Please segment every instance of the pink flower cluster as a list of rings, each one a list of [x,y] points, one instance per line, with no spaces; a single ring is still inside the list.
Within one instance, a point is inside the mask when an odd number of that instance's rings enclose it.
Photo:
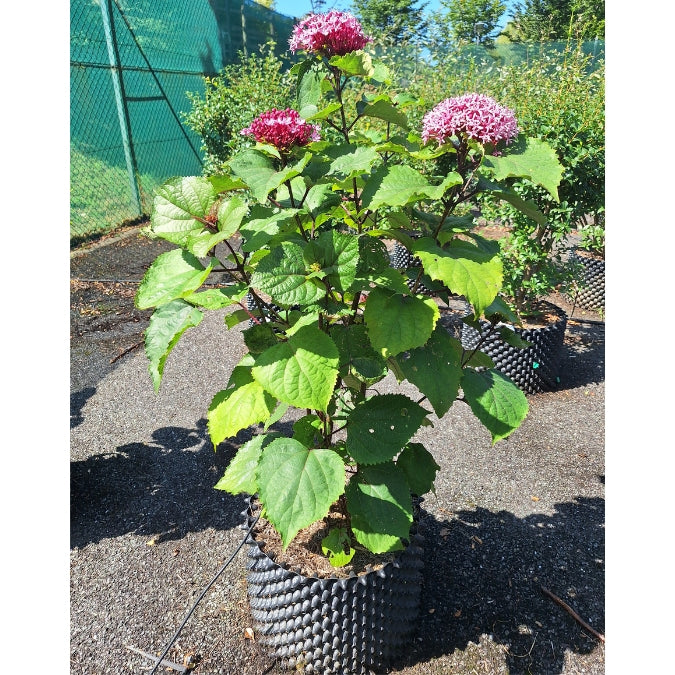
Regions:
[[[305,121],[296,110],[290,109],[283,110],[273,109],[263,113],[253,120],[250,126],[241,130],[242,135],[253,136],[257,142],[273,145],[280,151],[287,151],[296,146],[303,146],[312,141],[320,141],[319,127]]]
[[[454,135],[463,134],[484,144],[489,143],[495,144],[503,139],[507,144],[517,136],[519,132],[514,112],[510,109],[502,106],[489,96],[476,93],[469,93],[462,96],[443,100],[424,116],[422,136],[424,143],[435,138],[441,145]]]
[[[361,49],[373,39],[364,34],[361,24],[352,14],[334,10],[324,14],[311,14],[295,26],[289,42],[291,51],[305,50],[311,52],[321,53],[327,56],[344,55],[350,52]]]

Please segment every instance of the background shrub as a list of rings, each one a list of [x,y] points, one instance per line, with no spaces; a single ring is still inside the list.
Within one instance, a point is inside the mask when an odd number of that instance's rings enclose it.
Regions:
[[[205,93],[203,97],[194,93],[187,93],[192,109],[183,115],[185,123],[201,137],[204,154],[204,175],[220,173],[223,164],[234,152],[251,143],[249,138],[240,135],[241,129],[247,127],[254,118],[268,109],[294,107],[296,102],[295,81],[290,75],[286,64],[274,51],[275,42],[268,42],[259,52],[246,57],[240,52],[238,62],[226,66],[216,78],[205,77]]]

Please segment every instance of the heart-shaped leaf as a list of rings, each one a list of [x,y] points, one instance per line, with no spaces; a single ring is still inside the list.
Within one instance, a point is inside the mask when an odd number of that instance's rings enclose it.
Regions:
[[[364,312],[364,318],[372,346],[386,358],[425,344],[430,336],[440,315],[438,307],[432,298],[421,298],[389,292],[377,287],[368,296]]]
[[[151,375],[155,392],[159,390],[166,360],[169,354],[185,330],[200,323],[203,317],[203,313],[185,301],[177,299],[161,306],[154,311],[145,332],[145,349],[149,362],[148,368]]]
[[[428,399],[438,417],[442,417],[452,406],[457,396],[462,373],[461,364],[462,347],[458,340],[451,337],[445,329],[436,327],[427,343],[423,346],[410,351],[408,355],[402,354],[397,357],[397,361],[406,379],[415,385]]]
[[[165,304],[179,298],[184,298],[190,295],[201,286],[210,273],[212,266],[204,267],[194,255],[182,249],[174,249],[158,256],[145,273],[135,297],[136,308],[147,309]]]
[[[365,465],[385,462],[395,457],[420,427],[429,412],[403,394],[381,394],[373,397],[356,405],[348,417],[346,445],[347,451],[357,463]]]
[[[403,549],[402,539],[408,538],[413,516],[412,503],[410,490],[403,471],[392,462],[372,466],[361,467],[351,479],[345,491],[348,509],[351,517],[351,526],[357,541],[374,553],[382,553]]]
[[[411,492],[416,495],[421,496],[433,489],[436,474],[441,468],[436,462],[433,456],[421,443],[409,443],[403,450],[397,459],[396,464],[404,473]]]
[[[305,326],[289,337],[286,342],[282,342],[264,351],[256,360],[256,365],[252,368],[253,377],[267,391],[278,399],[299,408],[305,408],[326,411],[331,398],[338,373],[338,350],[331,338],[316,327],[312,326]]]
[[[225,439],[234,436],[240,431],[260,422],[264,422],[271,414],[275,407],[276,401],[260,384],[253,379],[250,366],[239,365],[233,370],[227,389],[220,391],[214,396],[207,413],[207,424],[210,437],[215,449]]]
[[[288,306],[295,304],[306,305],[317,301],[325,296],[327,290],[316,280],[307,277],[311,272],[307,268],[303,255],[303,247],[296,243],[287,241],[274,248],[267,256],[260,261],[251,281],[252,286],[271,296],[275,302]]]
[[[327,515],[331,505],[345,490],[345,467],[343,461],[335,451],[328,449],[318,449],[310,450],[293,438],[277,438],[264,448],[258,467],[258,477],[259,497],[265,508],[265,515],[281,536],[285,549],[299,531]]]
[[[525,138],[521,136],[516,143],[508,147],[502,156],[486,156],[483,161],[484,165],[492,169],[495,179],[499,181],[509,177],[526,178],[546,189],[556,201],[559,201],[558,189],[564,170],[558,159],[556,152],[547,142],[536,138]]]
[[[518,428],[527,415],[528,409],[528,402],[525,395],[512,380],[496,370],[489,370],[478,372],[469,368],[464,368],[461,384],[465,398],[475,416],[481,421],[491,434],[493,446],[498,440],[505,438]]]
[[[448,247],[441,249],[432,239],[426,237],[416,240],[411,249],[421,261],[425,272],[434,280],[441,281],[453,293],[464,296],[475,308],[479,316],[491,304],[500,290],[503,279],[502,263],[497,250],[487,250],[469,241],[453,241]]]

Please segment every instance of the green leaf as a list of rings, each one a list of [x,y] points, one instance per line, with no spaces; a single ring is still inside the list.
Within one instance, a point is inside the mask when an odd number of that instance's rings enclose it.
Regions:
[[[166,360],[169,354],[185,330],[200,323],[203,317],[203,313],[189,304],[182,300],[175,300],[157,308],[152,315],[145,333],[145,351],[149,361],[148,369],[152,378],[155,393],[159,390]]]
[[[335,112],[337,112],[341,107],[340,103],[334,102],[329,104],[322,109],[317,111],[312,114],[302,114],[303,113],[309,113],[309,106],[303,111],[302,109],[300,112],[305,120],[309,121],[326,119]]]
[[[514,192],[501,189],[492,190],[493,195],[498,198],[508,202],[517,209],[540,225],[546,225],[547,221],[546,217],[537,207],[535,203],[529,200],[525,200]]]
[[[312,67],[314,62],[308,60],[303,63],[298,73],[297,90],[298,109],[300,112],[301,116],[305,117],[304,113],[306,108],[314,107],[315,112],[321,98],[322,82],[326,77],[326,70]]]
[[[331,335],[338,349],[340,359],[339,364],[340,376],[344,378],[350,375],[354,377],[360,382],[372,384],[386,376],[387,368],[385,359],[373,349],[368,338],[366,328],[363,324],[353,324],[347,325],[337,324],[331,328]]]
[[[241,447],[231,461],[222,477],[214,487],[217,489],[226,491],[233,495],[244,493],[252,495],[258,493],[258,487],[256,477],[260,458],[264,446],[273,440],[278,434],[264,434],[255,436]]]
[[[355,278],[357,266],[359,259],[359,242],[358,237],[333,230],[321,233],[315,241],[309,243],[305,249],[303,256],[308,269],[315,269],[318,265],[332,287],[342,292],[347,291],[351,286]]]
[[[372,346],[386,358],[425,344],[430,336],[440,315],[438,307],[432,298],[421,298],[389,292],[377,287],[369,295],[365,305],[364,318]]]
[[[457,396],[462,373],[461,364],[461,346],[457,340],[453,339],[445,329],[436,327],[426,345],[410,351],[409,355],[401,354],[396,359],[407,380],[414,384],[428,399],[438,417],[442,417],[452,406]]]
[[[494,318],[514,324],[519,324],[519,319],[517,315],[511,308],[509,304],[501,297],[497,296],[493,302],[486,309],[484,313],[485,317],[491,320]]]
[[[373,148],[348,144],[343,144],[326,148],[325,155],[332,159],[327,174],[343,177],[349,177],[364,173],[369,173],[374,163],[379,160],[379,155]]]
[[[174,249],[158,256],[145,273],[135,297],[135,304],[138,309],[145,309],[160,306],[179,298],[184,298],[190,295],[202,285],[212,269],[210,264],[206,269],[195,256],[188,252],[181,249]]]
[[[334,56],[329,60],[330,65],[335,66],[341,70],[344,74],[349,75],[364,76],[369,77],[375,74],[375,69],[373,65],[372,58],[368,53],[361,51],[354,51],[342,56]]]
[[[292,166],[288,166],[270,176],[265,187],[265,196],[277,189],[284,184],[300,175],[312,156],[311,152],[305,152],[302,158]]]
[[[246,346],[251,354],[256,355],[277,344],[278,342],[272,326],[268,321],[263,323],[255,324],[243,331],[243,335]]]
[[[398,294],[407,295],[410,293],[410,289],[407,285],[403,276],[400,271],[392,268],[387,268],[374,273],[367,274],[363,277],[359,276],[356,280],[352,290],[370,291],[373,285]]]
[[[248,287],[242,284],[237,284],[223,288],[209,289],[186,296],[185,301],[195,306],[202,307],[208,310],[215,310],[224,308],[242,301],[248,291]]]
[[[202,177],[191,176],[180,178],[172,178],[158,188],[154,199],[151,220],[151,229],[154,234],[162,238],[168,238],[173,241],[169,235],[204,229],[203,225],[198,219],[203,218],[208,214],[216,196],[215,190],[209,180]]]
[[[559,201],[558,189],[564,170],[553,148],[545,141],[535,138],[525,138],[521,136],[516,143],[508,147],[502,156],[484,156],[483,165],[492,169],[495,179],[500,181],[510,177],[526,178],[546,189],[556,201]]]
[[[240,431],[260,422],[264,422],[270,415],[274,409],[276,403],[273,397],[261,387],[259,383],[253,380],[250,371],[250,367],[237,366],[233,371],[228,388],[217,393],[210,404],[207,414],[207,424],[211,440],[215,448],[225,439],[234,436]]]
[[[218,209],[217,216],[217,220],[219,232],[225,238],[229,237],[237,231],[243,219],[248,211],[248,204],[239,196],[235,195],[221,203]]]
[[[403,206],[412,201],[417,201],[422,198],[420,191],[432,187],[424,176],[414,169],[406,165],[396,165],[389,167],[381,167],[375,171],[367,181],[362,193],[362,206],[374,211],[382,206]]]
[[[502,341],[511,346],[521,349],[531,347],[532,343],[525,340],[516,332],[512,326],[508,325],[502,325],[498,327],[498,333]]]
[[[409,443],[403,450],[397,459],[396,464],[405,474],[411,493],[416,495],[421,496],[433,489],[437,471],[441,468],[436,462],[432,454],[421,443]]]
[[[214,191],[217,193],[221,193],[236,190],[244,189],[247,187],[245,183],[239,179],[226,175],[214,175],[207,178],[213,187]]]
[[[304,326],[287,340],[268,349],[256,358],[256,365],[252,368],[253,377],[267,391],[279,399],[299,408],[305,408],[326,411],[331,398],[338,373],[338,350],[331,338],[316,327],[312,326]]]
[[[260,460],[257,480],[260,500],[264,506],[266,517],[280,534],[285,549],[299,531],[327,515],[331,505],[345,490],[345,469],[343,461],[335,451],[327,449],[310,450],[293,438],[277,438],[264,449]]]
[[[313,414],[309,414],[302,417],[293,424],[293,437],[308,448],[315,448],[320,447],[323,441],[322,431],[323,429],[323,424],[318,416]]]
[[[268,192],[266,188],[267,184],[270,179],[276,172],[272,159],[266,155],[254,149],[248,149],[229,159],[229,165],[233,172],[247,184],[255,198],[261,203],[266,200]]]
[[[409,487],[404,473],[392,462],[371,466],[360,467],[358,471],[351,479],[345,491],[348,509],[351,519],[351,526],[357,541],[374,553],[382,553],[404,549],[402,539],[408,538],[413,516],[412,501]]]
[[[240,226],[240,233],[244,239],[241,249],[245,252],[253,252],[259,250],[270,242],[275,235],[283,231],[286,224],[292,223],[294,228],[294,218],[300,209],[288,209],[276,210],[259,205],[255,205],[251,211],[250,218]]]
[[[409,128],[407,116],[399,110],[389,99],[387,95],[380,95],[373,102],[360,101],[357,105],[357,112],[362,116],[367,116],[377,118],[397,125],[407,130]]]
[[[463,371],[461,385],[465,398],[474,414],[490,432],[493,445],[499,440],[505,438],[518,428],[527,415],[528,409],[528,402],[526,396],[514,382],[496,370],[489,370],[478,372],[468,368]]]
[[[224,316],[224,321],[229,330],[230,329],[239,324],[250,319],[251,317],[250,313],[247,310],[241,309],[230,312]]]
[[[326,290],[318,281],[307,278],[309,272],[306,267],[303,255],[303,247],[293,242],[282,242],[279,246],[274,248],[267,257],[261,260],[255,272],[252,276],[251,285],[270,295],[274,301],[280,304],[290,306],[294,304],[306,305],[317,301],[325,296]]]
[[[425,272],[434,280],[441,281],[453,293],[464,296],[475,308],[479,315],[491,304],[500,290],[503,279],[502,264],[497,247],[494,251],[485,249],[467,241],[453,241],[449,247],[442,249],[430,238],[424,237],[413,242],[412,250],[421,261]]]
[[[347,451],[356,462],[363,465],[385,462],[397,455],[420,427],[429,412],[403,394],[382,394],[373,397],[356,405],[348,418],[346,443]]]
[[[332,185],[327,183],[313,185],[309,190],[303,202],[303,208],[315,218],[321,213],[331,210],[335,206],[341,202],[340,195],[332,190]]]
[[[331,528],[327,536],[322,539],[321,544],[323,554],[329,556],[329,561],[332,567],[342,567],[348,564],[352,559],[356,551],[351,545],[351,541],[346,528]]]

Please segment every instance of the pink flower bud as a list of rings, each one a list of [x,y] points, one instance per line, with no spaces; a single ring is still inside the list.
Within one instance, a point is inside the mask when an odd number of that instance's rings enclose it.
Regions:
[[[334,10],[324,14],[311,14],[295,26],[289,42],[291,51],[295,52],[301,50],[323,54],[329,57],[335,55],[344,55],[350,52],[361,49],[373,39],[364,35],[362,27],[357,19],[349,13]]]
[[[289,151],[293,146],[305,146],[311,141],[320,141],[319,127],[305,121],[296,110],[290,109],[283,110],[272,109],[255,118],[250,126],[241,130],[240,134],[254,137],[257,142],[273,145],[280,151]]]
[[[440,144],[449,140],[451,136],[463,134],[484,144],[489,143],[495,144],[503,140],[507,144],[517,137],[519,131],[514,111],[502,106],[489,96],[476,93],[469,93],[462,96],[443,100],[424,116],[422,137],[425,144],[434,138]]]

